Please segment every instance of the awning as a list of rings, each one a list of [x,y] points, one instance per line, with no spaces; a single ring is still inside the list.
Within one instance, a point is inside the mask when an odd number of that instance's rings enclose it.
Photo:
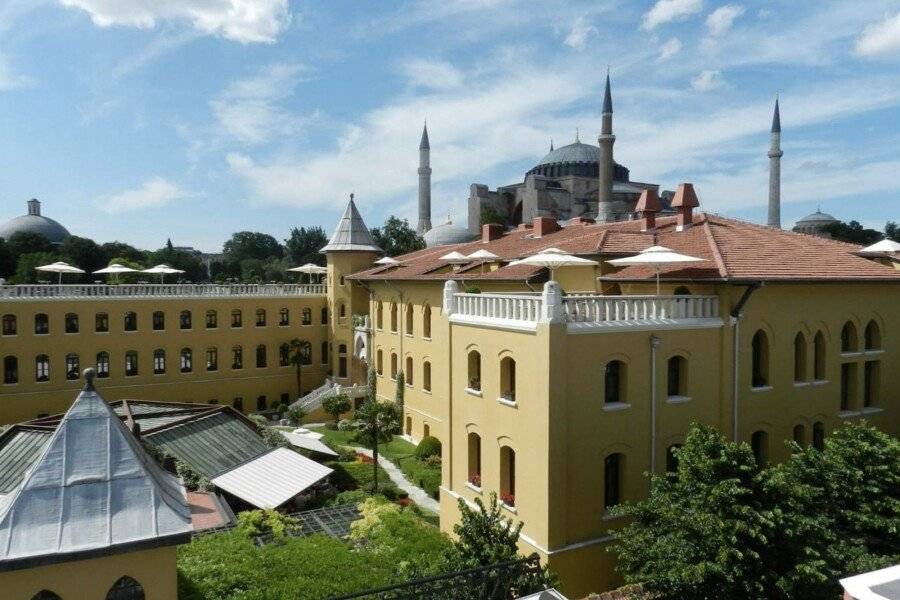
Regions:
[[[299,433],[281,431],[282,434],[293,446],[332,456],[337,456],[339,455],[335,452],[324,443],[312,436]]]
[[[212,479],[211,484],[259,508],[276,508],[328,476],[333,470],[290,450],[285,448],[277,448]]]

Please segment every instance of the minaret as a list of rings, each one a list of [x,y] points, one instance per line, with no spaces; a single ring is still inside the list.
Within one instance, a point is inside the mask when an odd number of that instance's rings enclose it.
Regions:
[[[430,167],[430,146],[426,123],[423,129],[419,150],[419,162],[418,175],[419,179],[418,188],[418,194],[419,216],[417,229],[417,233],[421,235],[428,231],[432,228],[431,219],[431,175],[432,171]]]
[[[598,141],[600,150],[599,155],[599,177],[597,222],[604,222],[616,221],[617,216],[614,210],[612,193],[613,185],[613,145],[615,141],[615,137],[612,132],[612,118],[613,114],[609,73],[607,73],[605,90],[602,108],[602,126]]]
[[[781,131],[779,103],[776,97],[770,136],[770,148],[768,152],[770,170],[769,181],[768,226],[781,229],[780,204],[780,160],[783,155],[780,145]]]

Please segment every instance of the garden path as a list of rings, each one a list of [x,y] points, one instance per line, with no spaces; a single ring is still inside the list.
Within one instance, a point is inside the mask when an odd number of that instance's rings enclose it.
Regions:
[[[378,463],[387,473],[393,482],[400,488],[406,491],[414,502],[420,506],[439,514],[440,510],[440,506],[438,502],[428,495],[424,490],[410,482],[396,465],[382,456],[378,456]],[[372,458],[372,451],[362,447],[354,446],[353,449],[357,452]]]

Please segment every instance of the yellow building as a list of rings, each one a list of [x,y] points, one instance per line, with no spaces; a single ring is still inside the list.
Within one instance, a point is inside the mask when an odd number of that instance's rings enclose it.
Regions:
[[[230,404],[244,411],[264,410],[284,401],[293,402],[298,394],[296,368],[291,362],[290,341],[299,338],[309,352],[301,368],[301,385],[303,393],[322,385],[330,366],[329,331],[331,316],[328,310],[324,285],[138,285],[0,286],[0,358],[3,362],[3,379],[0,388],[0,424],[8,424],[65,411],[80,384],[80,369],[95,366],[108,400],[131,399]]]
[[[856,246],[693,212],[698,203],[690,184],[680,186],[673,203],[678,215],[659,219],[649,210],[641,220],[602,224],[578,219],[561,228],[554,219],[540,218],[511,232],[485,225],[480,241],[424,249],[356,273],[345,270],[347,256],[328,253],[330,276],[357,283],[368,295],[368,307],[353,302],[351,316],[370,317],[356,339],[364,348],[353,356],[355,376],[374,366],[379,398],[393,401],[399,371],[405,379],[403,430],[414,442],[429,434],[442,441],[441,527],[449,532],[458,520],[457,501],[501,495],[509,518],[525,522],[520,542],[523,553],[538,552],[561,577],[563,592],[574,598],[619,584],[610,548],[618,523],[607,511],[612,505],[646,495],[648,480],[641,474],[674,468],[674,453],[694,421],[715,426],[730,438],[751,443],[760,462],[786,459],[786,440],[820,446],[828,432],[848,420],[863,418],[896,436],[900,431],[895,392],[900,388],[900,272],[856,254]],[[657,244],[704,261],[663,270],[658,296],[652,269],[634,266],[618,270],[605,261],[634,254]],[[551,247],[599,262],[597,267],[563,267],[549,283],[547,269],[508,263]],[[482,259],[442,259],[455,250],[466,257],[480,249],[491,253]]]

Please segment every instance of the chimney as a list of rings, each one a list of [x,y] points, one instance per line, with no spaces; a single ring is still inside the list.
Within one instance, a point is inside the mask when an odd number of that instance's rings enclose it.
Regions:
[[[535,217],[533,221],[533,227],[534,237],[539,238],[557,231],[560,229],[558,223],[555,218],[547,217]]]
[[[699,201],[691,183],[680,183],[671,203],[672,208],[676,209],[677,217],[677,224],[676,231],[682,231],[688,229],[692,226],[693,215],[692,212],[694,207],[699,207]]]
[[[641,215],[643,220],[642,224],[641,231],[655,231],[655,216],[662,208],[659,199],[657,191],[651,188],[643,190],[635,206],[635,212]]]
[[[497,224],[484,224],[482,227],[482,243],[486,243],[501,238],[505,229],[503,225]]]

